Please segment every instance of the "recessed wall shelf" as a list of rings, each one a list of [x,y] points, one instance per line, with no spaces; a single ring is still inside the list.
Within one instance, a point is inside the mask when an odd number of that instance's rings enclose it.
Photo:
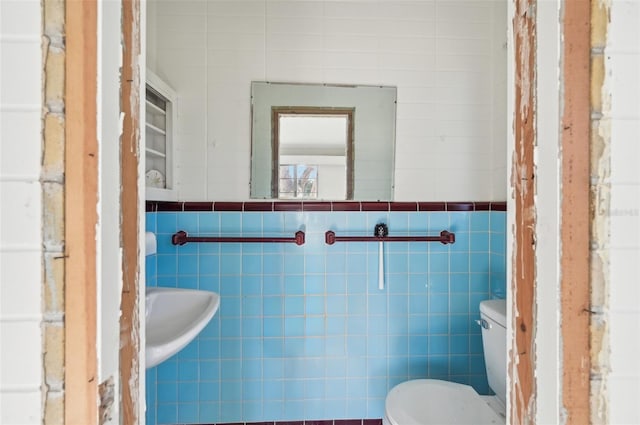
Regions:
[[[146,151],[147,155],[155,156],[156,157],[165,158],[166,156],[166,154],[155,150],[150,148],[146,148]]]
[[[149,123],[146,124],[146,129],[151,131],[157,134],[162,135],[166,135],[166,131],[153,125]]]
[[[146,100],[146,106],[149,110],[150,109],[156,113],[163,115],[166,115],[166,111],[158,106],[157,106],[149,100]]]
[[[145,156],[146,200],[171,201],[177,198],[175,189],[173,157],[177,110],[176,105],[177,96],[175,92],[170,86],[151,71],[147,70],[145,97]]]

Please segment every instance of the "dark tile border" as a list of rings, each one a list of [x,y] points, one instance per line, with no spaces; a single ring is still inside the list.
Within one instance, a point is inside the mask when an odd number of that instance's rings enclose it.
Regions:
[[[455,203],[447,203],[447,211],[473,211],[475,210],[475,206],[473,202],[457,202]]]
[[[390,203],[388,202],[361,202],[361,211],[389,211],[390,209]]]
[[[216,211],[232,211],[239,212],[243,211],[244,203],[242,202],[214,202],[213,207],[215,212]],[[185,202],[186,205],[189,202]]]
[[[183,203],[181,202],[172,202],[162,201],[156,203],[156,211],[183,211]]]
[[[332,211],[332,203],[330,202],[319,202],[313,201],[315,202],[303,202],[303,203],[302,207],[303,211]]]
[[[418,205],[419,211],[446,211],[447,209],[447,203],[445,202],[418,202]]]
[[[391,202],[390,201],[389,206],[390,211],[394,211],[413,212],[418,211],[418,203],[416,202]]]
[[[185,202],[145,201],[145,212],[207,211],[228,212],[305,212],[312,211],[325,212],[336,211],[345,212],[354,211],[358,212],[365,211],[400,211],[404,212],[429,211],[506,211],[506,202],[416,202],[334,201],[259,201],[237,202]]]
[[[361,211],[361,207],[360,202],[346,201],[338,201],[334,202],[331,202],[332,207],[332,211]]]
[[[265,212],[273,211],[273,202],[245,202],[243,207],[243,211],[248,212]]]
[[[213,202],[185,202],[183,205],[183,211],[213,211]]]
[[[492,202],[491,205],[491,210],[494,211],[507,211],[507,207],[506,202]]]
[[[303,211],[303,203],[301,202],[297,202],[285,201],[283,202],[274,202],[274,206],[273,210],[276,211],[280,211],[299,212]]]

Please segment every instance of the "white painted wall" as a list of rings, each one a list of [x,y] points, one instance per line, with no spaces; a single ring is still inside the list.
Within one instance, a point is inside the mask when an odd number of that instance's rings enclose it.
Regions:
[[[42,367],[41,302],[42,260],[42,191],[40,182],[41,160],[42,67],[40,2],[34,0],[4,1],[0,2],[0,110],[0,240],[0,424],[40,424],[42,412],[41,387],[43,380]]]
[[[250,80],[261,80],[318,83],[343,83],[393,85],[398,87],[395,187],[395,200],[505,200],[506,142],[504,78],[506,74],[506,3],[491,0],[465,1],[420,0],[408,2],[382,2],[370,0],[323,1],[261,0],[239,2],[213,0],[189,2],[149,1],[149,39],[155,34],[157,39],[148,43],[148,66],[177,90],[179,96],[177,158],[178,197],[182,200],[245,200],[249,198],[250,122]]]
[[[611,120],[611,171],[610,240],[610,301],[609,318],[610,342],[610,374],[608,379],[609,399],[609,419],[611,424],[640,424],[640,411],[637,404],[640,399],[640,323],[640,287],[638,280],[640,273],[640,173],[637,165],[640,160],[640,71],[640,3],[635,0],[612,0],[611,5],[611,18],[605,55],[607,74],[606,88],[609,92],[611,101],[610,110],[605,112],[605,117]]]

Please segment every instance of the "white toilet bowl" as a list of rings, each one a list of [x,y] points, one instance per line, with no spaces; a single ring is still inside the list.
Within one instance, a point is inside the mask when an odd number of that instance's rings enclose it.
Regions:
[[[491,403],[497,407],[493,409],[488,402],[488,397],[481,396],[473,390],[471,386],[446,381],[431,379],[417,379],[402,383],[394,387],[387,396],[385,404],[385,417],[382,425],[472,425],[505,424],[504,413],[499,415],[500,403]]]
[[[472,425],[505,424],[506,376],[506,302],[502,300],[487,300],[480,303],[481,319],[476,322],[482,327],[483,346],[488,383],[497,396],[480,396],[471,386],[434,379],[418,379],[405,382],[395,386],[386,397],[383,425]]]

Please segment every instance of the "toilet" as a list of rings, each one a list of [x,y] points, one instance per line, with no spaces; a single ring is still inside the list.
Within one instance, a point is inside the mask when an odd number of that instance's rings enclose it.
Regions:
[[[471,386],[435,379],[418,379],[405,382],[395,386],[386,397],[383,425],[465,425],[505,424],[506,378],[506,300],[487,300],[480,303],[481,319],[476,321],[482,328],[483,349],[489,386],[495,392],[496,396],[480,396]]]

